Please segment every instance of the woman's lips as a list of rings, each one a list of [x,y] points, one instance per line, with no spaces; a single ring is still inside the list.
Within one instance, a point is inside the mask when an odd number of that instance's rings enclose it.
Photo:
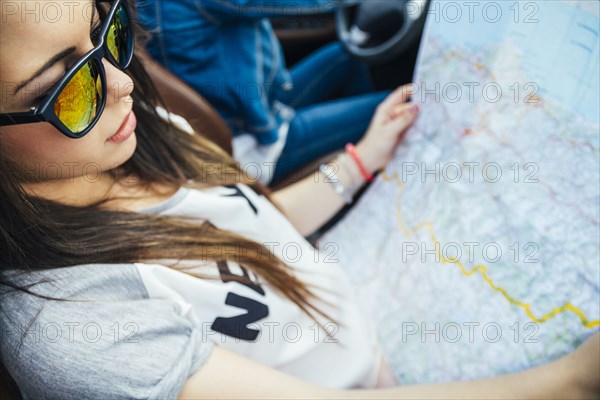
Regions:
[[[118,131],[114,135],[107,139],[108,142],[119,143],[124,141],[130,137],[134,132],[137,125],[137,120],[133,111],[131,111],[127,116]]]

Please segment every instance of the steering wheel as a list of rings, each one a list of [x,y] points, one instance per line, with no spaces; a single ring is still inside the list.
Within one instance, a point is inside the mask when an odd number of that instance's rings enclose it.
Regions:
[[[374,64],[383,63],[399,55],[413,44],[420,37],[426,17],[429,0],[345,0],[338,8],[336,15],[336,25],[338,37],[345,49],[355,58]]]

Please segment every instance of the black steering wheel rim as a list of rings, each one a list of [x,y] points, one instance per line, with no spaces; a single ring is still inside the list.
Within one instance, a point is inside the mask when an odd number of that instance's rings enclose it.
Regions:
[[[351,22],[351,9],[356,6],[360,7],[377,7],[376,3],[372,0],[365,1],[348,0],[339,7],[336,13],[336,28],[338,37],[343,46],[352,57],[373,64],[381,64],[398,56],[412,45],[420,36],[426,17],[429,0],[386,0],[386,6],[393,6],[402,16],[402,23],[400,28],[389,38],[383,42],[372,46],[364,47],[359,42],[364,39],[361,35],[369,36],[369,32],[363,32],[356,24]]]

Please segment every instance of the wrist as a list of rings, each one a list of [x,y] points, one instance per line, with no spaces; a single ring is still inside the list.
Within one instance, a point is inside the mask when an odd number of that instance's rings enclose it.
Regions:
[[[339,173],[335,170],[336,168],[334,162],[329,164],[321,164],[319,168],[319,172],[325,177],[325,182],[330,184],[334,191],[344,199],[344,202],[348,205],[353,203],[353,194],[343,182],[343,179],[339,179]]]
[[[364,142],[365,141],[361,141],[355,146],[356,152],[361,160],[364,166],[368,173],[372,175],[381,168],[379,165],[379,160],[377,160],[371,156],[372,152],[370,152]]]
[[[338,171],[338,175],[342,183],[353,195],[357,193],[360,188],[366,182],[358,167],[349,155],[346,152],[339,154],[335,161]]]

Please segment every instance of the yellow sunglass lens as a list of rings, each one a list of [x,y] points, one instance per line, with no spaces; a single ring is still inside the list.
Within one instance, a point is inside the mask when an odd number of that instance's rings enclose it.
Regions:
[[[113,21],[113,22],[110,26],[108,32],[107,41],[107,45],[112,55],[117,62],[120,62],[119,51],[116,37],[117,37],[118,33],[117,32],[118,28],[117,24]]]
[[[126,13],[123,7],[121,5],[116,11],[109,27],[106,41],[109,50],[114,59],[118,63],[123,64],[128,61],[124,59],[127,57],[129,41],[128,32],[126,28],[129,24],[129,21]]]
[[[99,75],[99,71],[91,61],[82,66],[62,91],[55,102],[54,107],[55,114],[65,126],[75,134],[82,132],[89,126],[96,116],[99,100],[102,95],[102,85]]]

